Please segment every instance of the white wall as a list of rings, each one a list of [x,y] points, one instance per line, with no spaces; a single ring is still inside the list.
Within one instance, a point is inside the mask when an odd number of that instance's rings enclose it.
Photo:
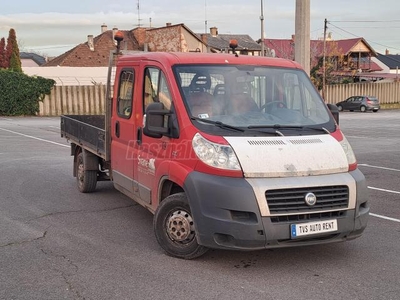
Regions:
[[[21,59],[21,64],[22,68],[27,67],[37,67],[39,66],[34,60],[30,59]]]
[[[56,85],[63,86],[61,85],[68,86],[90,85],[95,84],[107,84],[107,75],[108,67],[22,67],[24,73],[30,76],[39,76],[52,79],[56,81]]]
[[[376,71],[373,73],[390,73],[390,71],[389,67],[385,65],[385,64],[375,57],[371,57],[371,61],[375,63],[384,70],[380,71]]]

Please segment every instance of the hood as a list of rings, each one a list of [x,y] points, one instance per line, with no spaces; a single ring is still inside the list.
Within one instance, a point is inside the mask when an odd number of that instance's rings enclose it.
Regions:
[[[287,177],[319,175],[348,172],[348,163],[346,155],[339,142],[327,133],[326,135],[275,137],[223,137],[228,141],[235,152],[241,165],[245,177]]]

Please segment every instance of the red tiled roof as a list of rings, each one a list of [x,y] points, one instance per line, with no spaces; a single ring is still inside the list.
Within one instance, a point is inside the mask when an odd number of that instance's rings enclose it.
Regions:
[[[338,52],[344,55],[348,55],[356,44],[361,41],[368,47],[373,54],[376,54],[374,50],[370,46],[363,38],[353,38],[355,39],[337,40],[331,40],[326,42],[326,54]],[[290,59],[294,59],[294,41],[291,39],[265,39],[264,42],[267,47],[275,50],[276,57]],[[310,45],[311,57],[321,57],[323,54],[323,50],[324,44],[322,40],[311,40]]]
[[[91,51],[87,42],[78,45],[70,50],[46,63],[42,67],[51,66],[85,67],[104,67],[109,65],[109,57],[110,51],[115,49],[115,45],[113,39],[113,30],[108,30],[99,35],[94,38],[94,51]],[[124,36],[123,44],[125,41],[127,50],[139,50],[139,46],[137,41],[131,31],[121,31]],[[125,49],[124,43],[121,47]]]
[[[270,49],[274,49],[275,53],[275,56],[279,58],[292,59],[293,61],[294,57],[294,41],[290,39],[264,39],[264,43],[266,47]]]

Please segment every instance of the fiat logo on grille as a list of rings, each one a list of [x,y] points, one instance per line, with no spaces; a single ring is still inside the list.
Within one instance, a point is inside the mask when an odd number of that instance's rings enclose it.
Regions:
[[[317,198],[315,194],[311,192],[305,195],[305,202],[308,206],[312,206],[316,204],[317,200]]]

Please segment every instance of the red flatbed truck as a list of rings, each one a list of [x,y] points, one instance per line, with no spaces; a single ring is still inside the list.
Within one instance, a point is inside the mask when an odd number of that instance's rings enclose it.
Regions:
[[[338,126],[338,112],[335,106],[325,104],[305,73],[296,62],[281,59],[229,54],[177,53],[154,53],[148,52],[122,53],[118,49],[111,54],[107,92],[106,116],[61,116],[61,134],[70,141],[74,175],[80,192],[94,192],[98,180],[111,180],[116,188],[154,214],[154,233],[161,247],[171,256],[188,259],[199,257],[210,248],[249,250],[319,244],[349,240],[360,237],[367,224],[369,210],[366,180],[359,170],[351,147]]]

